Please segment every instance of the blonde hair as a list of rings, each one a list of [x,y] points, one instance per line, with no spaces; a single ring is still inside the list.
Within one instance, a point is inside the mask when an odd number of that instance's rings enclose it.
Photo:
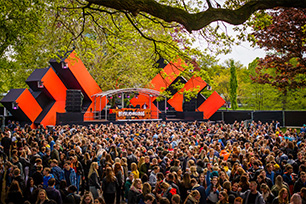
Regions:
[[[187,197],[184,203],[185,204],[186,204],[189,198],[197,199],[195,197],[200,195],[199,191],[198,190],[194,190],[192,191],[191,191],[189,195]],[[199,201],[198,199],[197,201]]]
[[[199,175],[197,171],[196,166],[191,166],[190,169],[191,175],[195,177],[199,177]]]
[[[88,177],[89,179],[91,175],[95,172],[99,178],[99,175],[97,171],[97,168],[95,168],[99,165],[98,164],[97,162],[92,162],[92,163],[89,170]]]
[[[134,161],[131,165],[131,171],[137,171],[138,169],[137,170],[137,165]]]

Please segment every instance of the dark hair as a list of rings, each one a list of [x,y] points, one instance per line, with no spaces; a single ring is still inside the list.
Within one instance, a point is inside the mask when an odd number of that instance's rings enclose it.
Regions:
[[[99,197],[94,200],[98,200],[100,203],[105,204],[105,202],[103,198],[101,197]]]
[[[71,185],[68,187],[68,191],[73,192],[77,191],[77,187],[75,185]]]
[[[154,201],[155,198],[154,197],[152,194],[147,194],[146,196],[145,194],[144,201],[151,200],[149,201]]]
[[[48,186],[52,186],[55,185],[56,181],[55,178],[50,178],[48,181]]]
[[[13,180],[8,190],[8,192],[18,191],[19,192],[22,194],[22,192],[19,185],[19,182],[15,180]]]
[[[160,204],[170,204],[170,202],[167,198],[163,197],[160,199]]]

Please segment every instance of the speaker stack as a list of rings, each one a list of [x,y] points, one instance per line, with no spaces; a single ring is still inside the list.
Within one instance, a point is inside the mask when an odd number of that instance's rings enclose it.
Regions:
[[[183,111],[186,112],[195,111],[196,109],[196,101],[193,99],[187,102],[184,102],[183,105]]]
[[[108,115],[108,120],[111,121],[116,121],[116,114],[114,113],[112,113]]]
[[[81,112],[82,109],[82,105],[83,95],[81,91],[81,90],[68,89],[66,92],[66,104],[65,108],[66,112]]]

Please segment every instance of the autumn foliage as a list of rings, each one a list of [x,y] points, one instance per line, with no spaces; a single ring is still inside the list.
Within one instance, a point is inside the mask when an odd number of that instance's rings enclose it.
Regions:
[[[253,81],[263,84],[270,84],[280,90],[285,96],[289,89],[295,89],[305,87],[306,83],[306,75],[305,77],[306,69],[306,45],[305,47],[306,39],[306,9],[287,8],[284,8],[269,12],[271,19],[271,25],[264,27],[255,26],[255,31],[253,34],[257,40],[257,44],[262,48],[266,49],[270,53],[264,58],[259,60],[258,66],[256,69],[256,76],[251,76]]]

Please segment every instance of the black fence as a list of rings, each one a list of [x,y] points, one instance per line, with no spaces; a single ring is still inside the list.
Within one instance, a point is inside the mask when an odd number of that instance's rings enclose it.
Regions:
[[[273,121],[279,121],[282,126],[287,126],[300,127],[306,124],[306,111],[242,111],[222,110],[218,110],[215,114],[211,116],[210,120],[216,122],[223,121],[226,123],[231,124],[237,121],[260,121],[269,123]],[[160,114],[160,118],[165,120],[166,118],[170,120],[172,119],[187,120],[185,119],[200,120],[203,115],[196,112],[178,112],[167,112],[167,114]],[[63,124],[69,121],[70,122],[79,123],[77,122],[83,121],[83,113],[69,113],[61,114],[57,113],[57,124]],[[8,120],[18,120],[10,115],[5,113],[5,108],[0,106],[0,127],[7,123]],[[19,121],[21,125],[30,124],[23,121]],[[102,115],[105,114],[103,110]],[[111,117],[107,119],[112,119]]]
[[[273,121],[279,121],[282,127],[283,126],[294,126],[299,127],[306,123],[306,111],[243,111],[219,110],[209,119],[212,121],[217,121],[215,122],[223,121],[226,123],[232,124],[236,121],[240,122],[241,121],[251,120],[258,121],[262,121],[263,123],[267,122],[269,123]]]

